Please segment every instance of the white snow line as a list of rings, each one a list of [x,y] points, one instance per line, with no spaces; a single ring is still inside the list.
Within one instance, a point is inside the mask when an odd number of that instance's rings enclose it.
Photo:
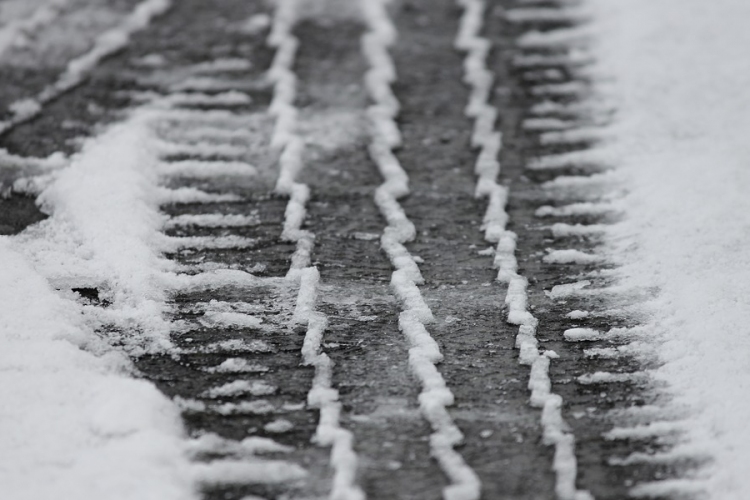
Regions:
[[[433,319],[431,311],[425,302],[417,285],[423,282],[418,266],[403,244],[415,238],[415,229],[398,202],[399,198],[409,193],[408,176],[391,150],[400,144],[400,133],[394,119],[399,112],[399,104],[389,85],[396,80],[395,68],[387,48],[395,42],[396,31],[386,10],[387,0],[362,0],[360,3],[368,31],[361,38],[362,53],[370,66],[365,77],[365,85],[373,103],[368,109],[372,139],[368,152],[385,180],[375,192],[375,201],[387,224],[381,239],[381,245],[395,269],[392,275],[391,286],[402,303],[402,312],[399,319],[399,328],[410,342],[409,363],[411,369],[423,387],[419,397],[420,409],[424,417],[431,425],[433,433],[430,437],[431,453],[451,483],[442,491],[445,500],[473,500],[479,498],[481,489],[480,479],[454,448],[464,438],[445,408],[453,403],[453,395],[435,366],[442,358],[437,345],[425,328],[425,324]]]
[[[262,89],[267,86],[267,83],[261,80],[235,79],[224,77],[198,76],[193,76],[171,86],[169,91],[182,92],[214,92],[218,93],[236,91],[243,91],[245,92]]]
[[[603,149],[600,150],[595,149],[591,150],[582,150],[544,156],[527,163],[526,168],[533,170],[549,170],[576,167],[598,169],[600,170],[607,167],[611,159]]]
[[[543,262],[551,264],[586,264],[599,263],[605,260],[600,256],[586,253],[576,249],[563,249],[561,250],[550,250],[542,259]]]
[[[558,131],[572,129],[578,125],[576,121],[562,120],[558,118],[528,118],[523,121],[522,126],[525,130],[532,131]]]
[[[686,479],[671,479],[658,481],[640,483],[629,490],[629,496],[636,498],[687,498],[699,496],[705,494],[706,488],[706,482],[700,480]]]
[[[188,142],[213,141],[218,142],[225,141],[227,142],[245,140],[247,139],[248,131],[246,127],[229,129],[227,128],[221,128],[214,126],[194,126],[184,129],[170,129],[165,133],[173,142]]]
[[[228,144],[216,144],[208,142],[190,144],[169,142],[160,139],[157,143],[158,151],[162,157],[175,156],[180,155],[201,158],[212,158],[217,157],[229,159],[237,159],[243,157],[247,152],[247,147]]]
[[[227,110],[174,109],[168,106],[168,109],[159,109],[160,118],[165,121],[173,121],[185,123],[195,123],[202,124],[206,126],[210,125],[214,127],[226,127],[231,130],[235,130],[244,127],[253,127],[255,119],[250,116],[244,115],[239,115]],[[156,101],[156,105],[159,106],[161,101]]]
[[[599,371],[597,372],[584,374],[576,378],[577,382],[584,385],[617,383],[632,382],[637,383],[649,380],[649,376],[646,372],[626,373],[616,373]]]
[[[274,348],[265,341],[256,339],[252,340],[233,339],[231,340],[222,341],[191,349],[182,349],[175,352],[179,353],[254,353],[269,353],[274,352]]]
[[[341,409],[338,391],[332,387],[332,376],[333,362],[321,349],[323,335],[328,323],[327,316],[314,310],[320,276],[317,268],[309,267],[300,271],[300,291],[294,316],[295,322],[308,325],[303,343],[302,352],[303,364],[315,367],[313,383],[307,397],[309,407],[318,408],[320,412],[320,418],[313,441],[322,446],[331,446],[331,465],[334,470],[333,485],[329,496],[330,500],[365,500],[364,492],[356,485],[357,457],[352,445],[353,439],[351,432],[340,427],[339,416]]]
[[[14,115],[4,122],[0,122],[0,134],[4,133],[13,127],[34,118],[42,111],[42,106],[82,83],[90,71],[99,64],[102,60],[127,46],[132,35],[136,32],[146,28],[153,18],[166,12],[171,7],[171,0],[143,0],[121,24],[103,33],[97,37],[92,48],[86,53],[68,62],[65,70],[52,85],[47,87],[35,97],[14,102],[8,107]]]
[[[277,392],[278,388],[263,381],[239,379],[219,386],[211,388],[203,392],[202,397],[213,399],[224,397],[233,397],[242,395],[265,396],[273,394]]]
[[[589,358],[610,359],[616,359],[628,356],[635,356],[639,354],[638,347],[629,344],[624,346],[584,349],[584,355]]]
[[[593,122],[597,124],[606,123],[607,115],[612,114],[612,109],[609,108],[606,103],[594,96],[588,98],[585,102],[578,101],[567,103],[563,103],[547,100],[534,104],[530,107],[529,112],[534,115],[542,116],[551,114]],[[571,126],[565,128],[572,128],[576,125],[576,121],[571,121]]]
[[[692,461],[702,461],[708,458],[707,452],[705,448],[694,444],[683,444],[665,452],[650,453],[642,452],[634,452],[625,457],[612,457],[607,460],[608,464],[612,466],[626,466],[636,464],[672,464],[677,462]]]
[[[268,366],[257,364],[241,358],[230,358],[227,359],[217,366],[204,368],[203,370],[209,373],[229,373],[233,374],[246,373],[263,373],[271,370]]]
[[[334,500],[364,500],[365,494],[356,483],[357,455],[353,450],[353,434],[340,426],[339,417],[341,409],[338,392],[332,385],[333,362],[321,349],[322,340],[328,321],[325,315],[315,310],[320,275],[316,267],[311,267],[311,253],[314,243],[315,234],[301,228],[306,214],[306,204],[310,194],[309,186],[296,182],[296,176],[303,167],[304,140],[296,133],[297,113],[294,103],[296,96],[296,76],[292,70],[299,41],[291,34],[297,20],[298,0],[282,0],[277,3],[268,44],[277,49],[268,77],[275,87],[269,112],[277,119],[271,145],[281,149],[279,160],[280,170],[275,191],[289,196],[281,238],[297,243],[287,278],[299,282],[299,289],[293,321],[307,326],[302,352],[303,363],[315,367],[313,383],[307,397],[309,406],[319,409],[320,417],[313,440],[320,446],[331,446],[330,465],[334,472],[329,499]]]
[[[185,161],[167,162],[161,162],[157,167],[158,174],[165,177],[176,177],[204,179],[224,176],[233,177],[252,177],[256,175],[257,171],[255,167],[247,163],[234,161],[211,161],[183,160]]]
[[[191,456],[196,457],[202,454],[209,454],[239,457],[250,457],[264,453],[288,453],[294,451],[293,447],[280,444],[272,439],[254,436],[248,437],[240,441],[223,438],[213,433],[208,433],[202,435],[187,442],[187,451]]]
[[[532,54],[526,55],[515,55],[511,63],[518,68],[524,69],[533,68],[566,67],[569,71],[575,71],[580,72],[582,68],[589,65],[595,61],[593,57],[588,52],[576,49],[572,49],[563,55]]]
[[[208,311],[199,319],[199,323],[204,326],[228,328],[230,327],[239,328],[262,328],[263,324],[263,320],[255,316],[249,314],[229,311]]]
[[[26,157],[12,154],[3,148],[0,151],[0,169],[18,169],[30,174],[51,172],[65,167],[69,164],[69,160],[62,152],[56,152],[45,158],[31,157]]]
[[[569,28],[564,28],[548,31],[529,31],[520,36],[516,41],[516,45],[525,49],[558,49],[561,47],[571,47],[588,46],[593,35],[590,29],[580,27],[580,26]]]
[[[296,176],[303,167],[304,140],[296,133],[298,111],[294,105],[296,94],[296,76],[293,71],[293,66],[299,41],[291,33],[297,18],[298,0],[282,0],[277,5],[272,27],[268,40],[269,45],[277,49],[268,76],[274,87],[273,96],[269,111],[276,119],[275,127],[271,143],[272,147],[280,148],[279,164],[280,170],[275,189],[278,193],[288,195],[289,199],[285,214],[282,238],[297,244],[288,274],[289,278],[296,279],[301,271],[310,266],[310,256],[314,242],[314,236],[311,232],[301,229],[306,213],[306,204],[310,195],[309,186],[296,182]]]
[[[601,235],[607,230],[607,226],[600,224],[593,224],[589,225],[577,224],[573,225],[565,223],[555,223],[550,228],[554,238],[558,239],[577,236],[578,237],[595,237]]]
[[[678,434],[685,432],[689,427],[686,423],[677,421],[655,421],[647,424],[630,427],[617,427],[609,431],[603,435],[604,439],[609,440],[642,440]]]
[[[133,100],[140,102],[145,102],[154,101],[169,106],[185,106],[220,107],[222,108],[247,105],[252,103],[252,98],[246,93],[234,90],[230,90],[216,94],[210,94],[199,92],[176,92],[165,95],[152,91],[126,91],[122,93]]]
[[[559,8],[540,8],[529,7],[527,8],[518,8],[510,9],[505,12],[505,19],[512,23],[579,23],[588,19],[589,16],[584,9],[567,7]]]
[[[234,235],[226,235],[224,236],[163,236],[161,248],[162,252],[174,252],[185,249],[245,249],[257,246],[258,239],[250,238]]]
[[[213,271],[205,272],[193,275],[178,275],[174,276],[170,284],[172,289],[176,291],[190,291],[213,290],[227,287],[231,287],[245,289],[251,289],[266,285],[274,285],[278,284],[278,280],[271,278],[261,278],[240,270],[224,269],[218,269]]]
[[[596,173],[589,175],[560,175],[551,180],[541,184],[542,188],[550,190],[555,189],[574,189],[598,187],[607,187],[616,183],[621,177],[614,172],[609,170],[601,173]]]
[[[260,220],[258,216],[253,214],[249,215],[216,213],[214,214],[185,214],[172,217],[166,222],[164,227],[168,229],[177,227],[192,226],[210,228],[255,226],[259,224]]]
[[[188,187],[184,187],[173,189],[160,187],[158,191],[161,204],[181,204],[204,203],[225,203],[242,201],[242,197],[238,195],[232,194],[210,193],[196,188]]]
[[[52,23],[68,6],[70,0],[49,0],[38,7],[26,18],[10,21],[0,28],[0,56],[10,49],[26,36],[33,35]]]
[[[563,332],[564,339],[571,342],[609,340],[626,340],[636,338],[643,330],[640,328],[611,328],[609,331],[605,332],[590,328],[570,328]]]
[[[250,70],[254,65],[246,59],[238,58],[222,58],[213,61],[195,64],[189,68],[189,72],[196,74],[210,74],[230,72],[245,72]]]
[[[540,144],[549,146],[554,145],[575,144],[584,142],[587,143],[597,143],[607,138],[607,134],[599,128],[593,127],[581,127],[560,131],[550,131],[542,133],[539,137]]]
[[[247,460],[220,459],[205,463],[196,463],[191,467],[191,471],[196,480],[205,485],[263,484],[286,484],[302,480],[307,476],[307,472],[300,466],[286,461],[276,460],[263,460],[259,459]]]
[[[179,93],[171,94],[166,98],[175,105],[187,106],[191,105],[198,106],[238,106],[250,104],[253,101],[247,93],[231,90],[217,94],[189,93]]]
[[[516,245],[516,234],[506,230],[508,215],[505,209],[507,190],[496,182],[500,167],[497,157],[501,147],[501,134],[494,129],[496,110],[488,102],[493,79],[486,65],[489,42],[480,36],[485,0],[457,0],[464,10],[455,44],[456,48],[466,51],[464,81],[471,86],[471,96],[466,113],[475,119],[472,145],[480,150],[475,169],[478,177],[476,195],[489,198],[489,204],[484,220],[485,240],[497,244],[494,263],[498,270],[498,280],[507,284],[508,289],[505,301],[509,309],[507,322],[520,326],[515,346],[520,350],[520,363],[532,366],[529,384],[532,406],[541,407],[544,442],[555,447],[553,466],[556,476],[555,491],[559,500],[589,500],[593,498],[590,493],[576,488],[577,465],[574,436],[568,432],[561,413],[562,397],[550,392],[549,364],[551,358],[558,357],[552,350],[540,353],[535,335],[538,321],[527,309],[527,279],[517,274]],[[519,22],[523,17],[537,21],[551,15],[543,12],[543,17],[536,9],[531,16],[527,11],[516,10],[508,12]]]
[[[596,203],[592,202],[580,202],[557,207],[553,206],[541,206],[535,212],[536,217],[550,217],[595,216],[600,216],[620,212],[620,207],[618,204],[609,202]]]

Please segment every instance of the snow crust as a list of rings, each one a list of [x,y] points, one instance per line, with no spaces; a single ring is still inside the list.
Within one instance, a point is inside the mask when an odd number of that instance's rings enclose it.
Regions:
[[[602,150],[627,177],[630,194],[624,199],[625,221],[613,228],[609,239],[613,255],[621,257],[620,277],[624,285],[660,290],[648,305],[656,312],[649,322],[652,332],[643,351],[656,351],[664,364],[653,373],[656,378],[667,383],[674,398],[672,405],[689,409],[685,422],[689,441],[699,450],[711,456],[714,462],[692,479],[640,485],[633,492],[641,497],[684,489],[702,489],[709,498],[717,500],[742,500],[750,493],[750,428],[747,424],[750,414],[750,364],[746,361],[750,350],[750,170],[750,59],[746,56],[750,41],[747,20],[750,15],[750,3],[743,0],[630,0],[626,1],[588,2],[595,22],[598,88],[618,110],[609,132],[615,141]]]

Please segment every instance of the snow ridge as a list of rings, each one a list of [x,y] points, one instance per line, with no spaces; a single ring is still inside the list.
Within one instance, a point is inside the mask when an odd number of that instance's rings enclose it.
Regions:
[[[280,171],[275,190],[279,193],[288,195],[290,199],[286,209],[282,238],[288,241],[296,242],[297,248],[293,256],[288,276],[292,278],[310,265],[310,255],[314,242],[314,236],[311,232],[301,229],[306,213],[305,205],[311,193],[307,185],[296,182],[296,176],[303,167],[304,140],[296,132],[298,110],[294,106],[297,79],[292,69],[299,41],[291,32],[296,20],[298,0],[283,0],[278,3],[268,41],[269,45],[277,49],[268,76],[274,86],[274,92],[269,111],[276,119],[271,145],[281,150],[279,159]]]
[[[557,357],[557,353],[548,350],[540,353],[535,335],[538,321],[527,309],[527,279],[517,274],[516,245],[516,234],[506,230],[508,215],[505,209],[507,198],[507,189],[496,182],[500,167],[497,157],[501,147],[501,134],[494,129],[497,110],[488,103],[494,76],[488,69],[485,61],[490,48],[490,41],[479,36],[482,25],[482,18],[486,5],[483,0],[457,0],[464,11],[455,44],[456,48],[466,52],[464,80],[472,90],[466,114],[475,120],[471,144],[480,151],[475,168],[478,179],[476,193],[477,197],[487,197],[490,202],[482,223],[486,240],[497,245],[494,264],[498,269],[498,280],[509,285],[505,301],[509,309],[507,322],[520,326],[515,345],[520,351],[520,363],[532,366],[529,387],[531,394],[530,405],[542,408],[542,422],[544,443],[555,446],[553,466],[556,476],[555,492],[559,500],[589,500],[593,498],[590,493],[576,488],[577,464],[575,453],[575,437],[567,429],[561,413],[562,399],[559,395],[552,393],[549,372],[550,361]],[[514,14],[527,16],[530,12],[518,10]]]
[[[433,320],[432,312],[424,300],[417,285],[423,283],[422,275],[415,261],[403,244],[415,238],[415,228],[404,212],[397,199],[409,194],[408,176],[391,150],[400,145],[401,137],[395,119],[399,111],[399,104],[390,87],[396,79],[395,68],[387,48],[394,43],[397,34],[386,10],[387,0],[363,0],[361,4],[368,30],[362,37],[362,51],[370,66],[365,78],[365,85],[374,103],[368,109],[372,130],[372,141],[369,146],[369,153],[384,179],[384,183],[376,190],[375,201],[388,224],[381,238],[381,245],[395,269],[391,279],[391,287],[404,306],[399,316],[399,327],[410,342],[409,363],[412,370],[422,383],[422,391],[419,398],[421,412],[430,423],[434,431],[430,438],[431,453],[451,482],[442,492],[445,500],[474,500],[480,497],[481,484],[477,475],[453,448],[463,440],[463,436],[445,408],[454,403],[454,397],[435,365],[443,359],[438,346],[424,326]]]
[[[14,102],[8,107],[13,114],[11,118],[0,123],[0,134],[4,133],[19,124],[27,121],[37,116],[42,111],[42,106],[79,85],[90,71],[104,59],[127,46],[133,33],[146,28],[153,18],[166,12],[171,6],[171,0],[143,0],[120,25],[105,32],[97,37],[92,48],[82,55],[68,62],[66,69],[58,78],[56,82],[46,88],[34,98],[25,99]]]
[[[333,482],[329,498],[333,500],[364,500],[365,494],[356,484],[357,456],[353,449],[353,436],[351,432],[340,427],[339,418],[341,407],[338,391],[332,387],[333,362],[321,349],[323,335],[328,323],[327,317],[314,309],[320,277],[318,270],[310,264],[315,235],[311,232],[301,229],[306,213],[305,205],[310,195],[309,186],[295,181],[296,176],[303,166],[304,139],[296,134],[297,110],[294,105],[296,85],[296,76],[292,69],[299,41],[292,34],[298,8],[298,0],[281,0],[277,5],[268,42],[277,50],[268,75],[274,85],[274,93],[269,112],[277,118],[271,145],[281,149],[279,160],[280,171],[275,190],[290,197],[286,210],[282,238],[297,244],[286,279],[299,281],[299,289],[293,321],[307,327],[302,350],[303,364],[314,366],[315,372],[312,386],[308,394],[308,405],[320,410],[320,418],[313,440],[322,446],[331,446],[330,464],[334,471]]]

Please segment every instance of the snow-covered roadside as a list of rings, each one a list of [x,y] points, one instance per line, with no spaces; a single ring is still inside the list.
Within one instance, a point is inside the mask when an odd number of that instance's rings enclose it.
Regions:
[[[600,90],[617,111],[610,131],[614,141],[600,150],[628,179],[629,193],[624,200],[625,221],[608,231],[613,256],[623,264],[619,271],[624,284],[646,289],[657,287],[660,293],[648,304],[654,313],[647,323],[647,349],[660,355],[665,364],[654,373],[657,378],[666,381],[675,398],[670,404],[688,409],[688,440],[683,450],[712,457],[713,461],[694,480],[637,486],[635,493],[646,495],[674,489],[705,489],[714,500],[743,500],[750,494],[750,428],[747,424],[750,414],[750,199],[750,63],[748,56],[750,5],[746,0],[591,0],[587,3],[593,16],[594,50]]]
[[[82,346],[97,349],[99,341],[90,329],[82,323],[79,312],[67,301],[56,295],[44,279],[35,272],[21,255],[9,248],[5,237],[0,242],[0,366],[0,479],[3,497],[18,500],[48,498],[159,500],[168,499],[181,500],[195,497],[189,477],[179,414],[173,405],[149,383],[129,378],[123,369],[128,365],[125,357],[111,352],[101,358],[83,350]]]
[[[197,497],[178,409],[150,383],[134,379],[128,372],[129,362],[124,354],[111,349],[110,341],[120,342],[132,350],[162,349],[168,345],[167,326],[161,318],[165,304],[164,282],[166,266],[158,251],[162,218],[158,213],[159,193],[154,153],[149,148],[147,116],[140,114],[88,141],[80,154],[73,157],[70,166],[55,174],[40,197],[52,214],[49,219],[14,237],[0,237],[0,455],[0,481],[4,497],[16,499],[63,498],[90,499],[186,499]],[[70,288],[98,288],[100,298],[111,303],[106,309],[84,304]],[[115,323],[129,334],[119,339],[105,339],[94,331],[97,326]]]
[[[118,325],[130,333],[118,340],[131,351],[162,349],[169,346],[169,325],[163,320],[170,269],[174,265],[159,253],[165,242],[160,230],[165,220],[159,212],[161,191],[158,185],[158,157],[147,111],[140,111],[124,122],[87,141],[81,153],[72,158],[69,167],[37,180],[37,184],[46,184],[38,200],[52,216],[11,239],[11,243],[56,289],[93,288],[98,290],[100,300],[112,303],[108,308],[86,307],[87,318]],[[69,299],[75,300],[76,294],[67,291]]]

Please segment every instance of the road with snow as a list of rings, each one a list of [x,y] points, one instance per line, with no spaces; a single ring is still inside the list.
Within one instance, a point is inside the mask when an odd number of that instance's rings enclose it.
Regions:
[[[747,37],[739,21],[750,9],[733,0],[708,8],[689,0],[685,16],[672,19],[677,0],[610,2],[591,0],[174,0],[5,0],[0,11],[0,357],[0,497],[12,499],[235,499],[430,500],[690,498],[739,499],[750,493],[743,457],[750,457],[743,388],[748,388],[745,265],[747,160],[740,132],[727,134],[725,120],[748,132],[747,118],[722,101],[730,94],[750,101],[742,51],[731,50]],[[695,55],[724,76],[722,83],[689,84]],[[720,24],[727,30],[702,53],[691,33],[712,37]]]

